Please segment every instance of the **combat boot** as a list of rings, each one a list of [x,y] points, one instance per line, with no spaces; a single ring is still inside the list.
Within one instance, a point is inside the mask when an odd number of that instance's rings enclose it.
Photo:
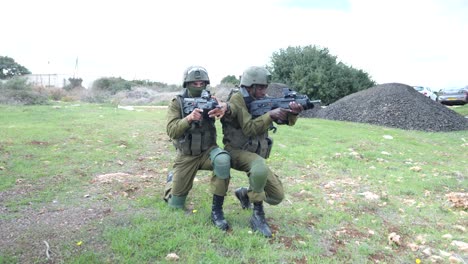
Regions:
[[[213,200],[211,216],[212,223],[217,227],[222,230],[225,231],[229,229],[229,225],[227,221],[225,220],[223,210],[224,196],[213,195]]]
[[[265,214],[263,208],[263,203],[261,202],[254,202],[253,211],[253,213],[250,219],[250,224],[253,231],[258,231],[264,235],[264,236],[269,238],[272,237],[272,233],[269,226],[267,222],[266,223]]]
[[[248,193],[248,189],[246,187],[242,187],[235,190],[235,194],[236,196],[239,200],[243,209],[249,209],[251,208],[251,204],[249,198],[247,194]]]
[[[187,196],[179,196],[171,195],[170,200],[169,198],[168,203],[169,207],[176,209],[185,209],[185,203]]]

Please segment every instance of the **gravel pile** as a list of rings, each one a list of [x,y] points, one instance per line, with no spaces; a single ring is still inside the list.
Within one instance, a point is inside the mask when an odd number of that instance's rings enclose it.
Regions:
[[[416,130],[437,132],[446,131],[468,130],[468,119],[443,105],[428,98],[418,92],[410,86],[398,83],[388,83],[380,85],[349,95],[318,111],[304,111],[301,116],[306,117],[355,122],[365,123],[408,130]]]

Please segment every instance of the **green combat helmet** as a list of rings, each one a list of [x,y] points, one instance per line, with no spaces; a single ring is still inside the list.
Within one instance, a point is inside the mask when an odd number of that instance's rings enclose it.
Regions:
[[[210,82],[207,71],[206,69],[200,66],[190,66],[185,70],[183,78],[183,88],[186,88],[188,82],[199,81],[205,81],[207,85],[211,83]]]
[[[243,73],[240,83],[241,86],[250,87],[254,84],[264,85],[268,85],[270,83],[271,79],[271,75],[269,71],[265,68],[256,66],[254,66],[247,68]]]

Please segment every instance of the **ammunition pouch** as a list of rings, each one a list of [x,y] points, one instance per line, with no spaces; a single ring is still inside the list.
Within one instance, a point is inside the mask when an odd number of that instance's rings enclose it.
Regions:
[[[188,155],[195,156],[200,154],[216,144],[216,133],[215,120],[211,118],[205,118],[208,119],[204,121],[202,126],[192,123],[191,128],[186,131],[181,137],[173,141],[174,146],[178,151],[184,155]],[[177,99],[181,109],[181,116],[182,118],[188,115],[191,111],[184,113],[184,96],[178,96]]]
[[[250,139],[242,146],[242,149],[250,152],[255,153],[264,158],[267,159],[270,155],[273,144],[273,139],[269,137],[263,137],[263,135],[260,136],[252,137],[248,138]]]

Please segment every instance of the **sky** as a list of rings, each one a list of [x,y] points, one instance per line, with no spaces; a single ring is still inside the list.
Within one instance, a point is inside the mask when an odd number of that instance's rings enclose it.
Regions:
[[[160,1],[154,0],[14,0],[0,0],[1,25],[0,36],[0,56],[9,56],[35,74],[60,74],[83,78],[84,87],[89,87],[94,79],[102,77],[121,77],[127,80],[147,80],[181,85],[183,72],[190,65],[201,65],[207,69],[213,87],[228,75],[240,76],[246,67],[270,65],[272,54],[288,47],[315,45],[320,48],[327,48],[331,54],[347,65],[367,72],[373,80],[380,84],[393,82],[431,87],[437,89],[448,87],[463,87],[468,85],[468,0],[199,0],[195,1],[183,0]]]

